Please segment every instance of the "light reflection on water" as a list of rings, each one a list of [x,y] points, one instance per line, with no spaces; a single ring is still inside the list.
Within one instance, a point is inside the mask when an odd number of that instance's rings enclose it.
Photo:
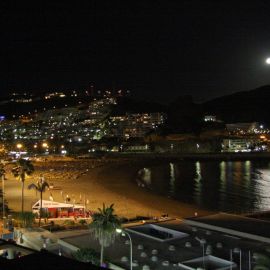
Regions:
[[[201,169],[201,165],[199,161],[198,160],[195,164],[195,176],[194,181],[195,179],[194,186],[194,201],[198,204],[200,205],[202,202],[201,203],[202,191],[202,185],[201,181],[202,181]]]
[[[256,162],[248,161],[196,161],[198,162],[185,161],[174,163],[161,164],[153,166],[148,166],[143,178],[146,184],[152,191],[168,197],[172,197],[180,201],[190,203],[194,203],[200,206],[208,209],[238,213],[243,212],[250,212],[270,209],[270,162]]]
[[[169,191],[170,195],[174,195],[175,191],[175,167],[174,163],[169,163],[170,175],[170,187]]]

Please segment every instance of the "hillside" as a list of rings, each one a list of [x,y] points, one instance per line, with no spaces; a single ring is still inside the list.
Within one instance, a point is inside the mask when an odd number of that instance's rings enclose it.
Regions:
[[[0,106],[0,115],[4,115],[8,118],[12,118],[12,114],[17,116],[22,115],[27,115],[29,111],[30,113],[43,112],[43,111],[57,108],[58,109],[66,107],[79,106],[77,105],[83,106],[83,104],[86,104],[90,102],[90,98],[86,99],[87,98],[77,97],[78,98],[72,97],[68,97],[64,98],[60,98],[56,99],[57,98],[47,99],[37,99],[30,103],[18,103],[10,101],[8,102],[3,102]]]
[[[118,98],[117,103],[117,107],[116,105],[113,109],[112,115],[122,115],[128,113],[142,113],[149,112],[147,113],[160,112],[166,112],[167,108],[164,106],[158,103],[140,100],[129,98],[124,97],[122,98]]]
[[[167,106],[156,103],[143,100],[138,100],[131,98],[118,98],[117,105],[113,107],[112,115],[122,115],[128,113],[157,112],[163,112],[167,114],[167,121],[165,129],[169,132],[196,132],[200,129],[202,120],[204,115],[209,114],[217,115],[218,118],[226,123],[239,122],[251,122],[256,121],[270,125],[270,85],[266,85],[253,90],[239,92],[213,99],[201,104],[196,104],[193,100],[191,96],[181,96],[177,98]],[[87,104],[91,101],[91,97],[69,97],[58,99],[36,99],[29,103],[21,103],[0,101],[0,115],[4,115],[10,118],[14,115],[28,114],[28,112],[42,112],[49,109],[69,107]]]
[[[253,90],[239,92],[229,95],[217,98],[209,101],[202,104],[205,114],[213,114],[218,116],[222,120],[228,123],[235,122],[247,122],[258,121],[264,123],[270,124],[270,85],[266,85]]]

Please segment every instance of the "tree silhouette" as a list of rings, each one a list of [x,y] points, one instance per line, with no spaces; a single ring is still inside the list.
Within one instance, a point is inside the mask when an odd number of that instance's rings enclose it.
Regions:
[[[120,227],[121,223],[117,215],[114,214],[114,209],[112,204],[108,207],[106,207],[104,203],[102,209],[98,207],[98,212],[93,214],[92,217],[92,222],[89,226],[90,230],[94,233],[95,238],[98,239],[101,247],[100,258],[100,266],[104,265],[103,264],[104,256],[104,247],[107,247],[111,245],[115,240],[116,233],[116,229]]]
[[[44,177],[40,177],[36,184],[33,183],[28,186],[29,191],[30,190],[33,189],[39,192],[40,194],[40,200],[39,217],[39,227],[41,223],[42,211],[42,207],[43,193],[47,190],[45,189],[49,189],[49,184],[45,181]]]
[[[17,160],[15,167],[12,170],[12,174],[16,177],[21,181],[21,190],[22,188],[21,195],[21,211],[23,215],[24,209],[24,183],[27,175],[31,175],[34,171],[34,167],[31,161],[27,160],[20,158],[22,159]]]

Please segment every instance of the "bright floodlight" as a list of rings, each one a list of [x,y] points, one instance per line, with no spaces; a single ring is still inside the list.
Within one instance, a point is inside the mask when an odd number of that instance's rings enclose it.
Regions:
[[[45,141],[43,144],[42,142],[42,147],[47,148],[48,146],[48,145]]]
[[[270,57],[266,59],[266,64],[270,64]]]
[[[19,143],[15,146],[19,149],[20,149],[24,146],[20,143]]]
[[[120,228],[117,228],[116,231],[118,233],[122,233],[124,231]]]

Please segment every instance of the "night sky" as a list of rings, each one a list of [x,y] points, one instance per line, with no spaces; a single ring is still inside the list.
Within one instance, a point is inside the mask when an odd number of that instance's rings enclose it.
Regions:
[[[1,96],[11,91],[32,91],[36,93],[47,90],[74,89],[87,88],[91,82],[95,82],[97,88],[121,88],[131,90],[134,96],[159,101],[169,101],[178,96],[189,94],[194,96],[195,100],[201,101],[237,91],[251,89],[270,83],[270,65],[265,65],[265,59],[270,56],[270,1],[171,1],[115,1],[36,1],[36,5],[27,5],[25,1],[5,1],[1,2],[2,33],[1,38],[2,64],[3,68],[0,74]]]

